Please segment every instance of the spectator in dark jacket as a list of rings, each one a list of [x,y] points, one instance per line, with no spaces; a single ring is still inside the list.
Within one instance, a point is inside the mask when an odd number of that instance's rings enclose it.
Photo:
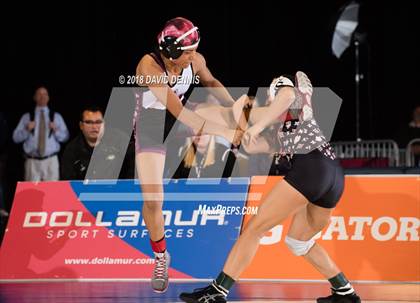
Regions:
[[[121,133],[113,129],[106,129],[103,114],[100,108],[95,106],[89,106],[84,109],[81,114],[79,124],[81,133],[68,144],[65,149],[61,161],[61,180],[81,180],[85,179],[93,153],[95,156],[95,165],[89,172],[88,179],[113,179],[117,177],[124,179],[130,179],[134,178],[134,149],[133,144],[129,144],[128,149],[124,149],[124,143],[126,139]],[[124,159],[121,169],[121,160]],[[106,135],[107,140],[103,141]]]

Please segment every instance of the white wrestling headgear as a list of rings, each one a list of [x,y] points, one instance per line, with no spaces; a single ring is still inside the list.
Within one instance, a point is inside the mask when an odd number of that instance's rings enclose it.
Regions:
[[[281,77],[274,78],[271,84],[270,85],[268,93],[271,100],[274,99],[279,89],[283,86],[295,87],[292,81],[288,78],[284,76],[279,76]]]

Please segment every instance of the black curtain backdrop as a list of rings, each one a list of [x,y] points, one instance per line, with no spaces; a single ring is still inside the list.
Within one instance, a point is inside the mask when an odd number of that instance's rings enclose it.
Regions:
[[[128,2],[78,1],[68,1],[27,3],[11,1],[3,5],[2,36],[4,87],[1,109],[8,116],[10,130],[14,128],[22,113],[33,106],[32,95],[37,84],[46,84],[51,94],[50,105],[63,115],[73,136],[77,133],[78,113],[84,103],[95,103],[105,107],[113,86],[118,86],[118,75],[133,75],[139,59],[153,48],[157,34],[167,19],[178,16],[189,17],[200,29],[202,40],[198,49],[206,57],[208,66],[215,76],[228,86],[268,85],[274,76],[299,70],[307,72],[315,86],[329,87],[344,100],[332,140],[355,140],[354,79],[354,53],[352,48],[348,49],[339,60],[331,54],[331,41],[338,10],[346,1],[255,1],[248,4],[224,1],[192,2],[138,1]],[[398,126],[409,122],[414,106],[420,103],[416,88],[418,80],[415,69],[419,64],[419,27],[416,23],[418,17],[410,1],[400,1],[391,3],[366,1],[362,14],[360,27],[367,32],[369,45],[361,45],[361,69],[365,76],[361,86],[361,105],[362,139],[392,138]]]
[[[346,1],[313,1],[257,1],[247,4],[224,1],[200,2],[147,2],[61,1],[34,3],[9,2],[3,12],[3,69],[6,92],[1,103],[12,129],[24,110],[32,106],[32,96],[35,85],[43,83],[49,87],[52,106],[63,114],[73,134],[77,129],[77,114],[85,102],[94,102],[105,106],[112,87],[118,85],[118,75],[133,75],[136,65],[141,56],[152,49],[157,34],[167,19],[177,16],[186,16],[199,26],[202,37],[199,51],[204,54],[211,71],[227,86],[235,86],[255,84],[266,86],[273,77],[281,73],[293,73],[299,69],[307,71],[316,86],[331,87],[344,101],[333,139],[354,139],[354,54],[352,48],[348,49],[339,61],[332,54],[330,45],[338,10]],[[361,26],[368,34],[369,46],[361,45],[361,69],[365,76],[362,84],[361,100],[362,138],[389,138],[398,124],[408,123],[413,108],[420,100],[416,93],[417,80],[415,68],[418,64],[419,44],[419,34],[415,11],[409,2],[375,3],[368,1],[362,11]]]

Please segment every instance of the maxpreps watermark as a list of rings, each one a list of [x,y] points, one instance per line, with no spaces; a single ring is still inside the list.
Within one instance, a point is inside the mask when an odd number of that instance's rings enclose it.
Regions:
[[[238,206],[227,206],[219,204],[214,206],[209,206],[205,204],[200,204],[198,210],[198,214],[204,215],[202,214],[223,215],[256,215],[258,212],[258,207],[256,206],[246,206],[242,207]]]

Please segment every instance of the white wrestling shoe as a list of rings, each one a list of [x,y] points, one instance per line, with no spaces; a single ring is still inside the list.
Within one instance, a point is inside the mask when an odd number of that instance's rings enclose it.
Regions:
[[[168,277],[169,279],[168,271],[170,264],[170,257],[169,253],[166,251],[163,253],[155,253],[155,267],[153,273],[153,275],[151,281],[152,288],[155,292],[160,293],[162,293],[166,291],[168,287],[169,281]]]
[[[297,91],[299,92],[303,100],[303,109],[302,107],[303,113],[303,120],[306,121],[313,118],[313,114],[311,98],[313,93],[313,88],[311,82],[305,73],[298,71],[296,74],[295,79]]]

